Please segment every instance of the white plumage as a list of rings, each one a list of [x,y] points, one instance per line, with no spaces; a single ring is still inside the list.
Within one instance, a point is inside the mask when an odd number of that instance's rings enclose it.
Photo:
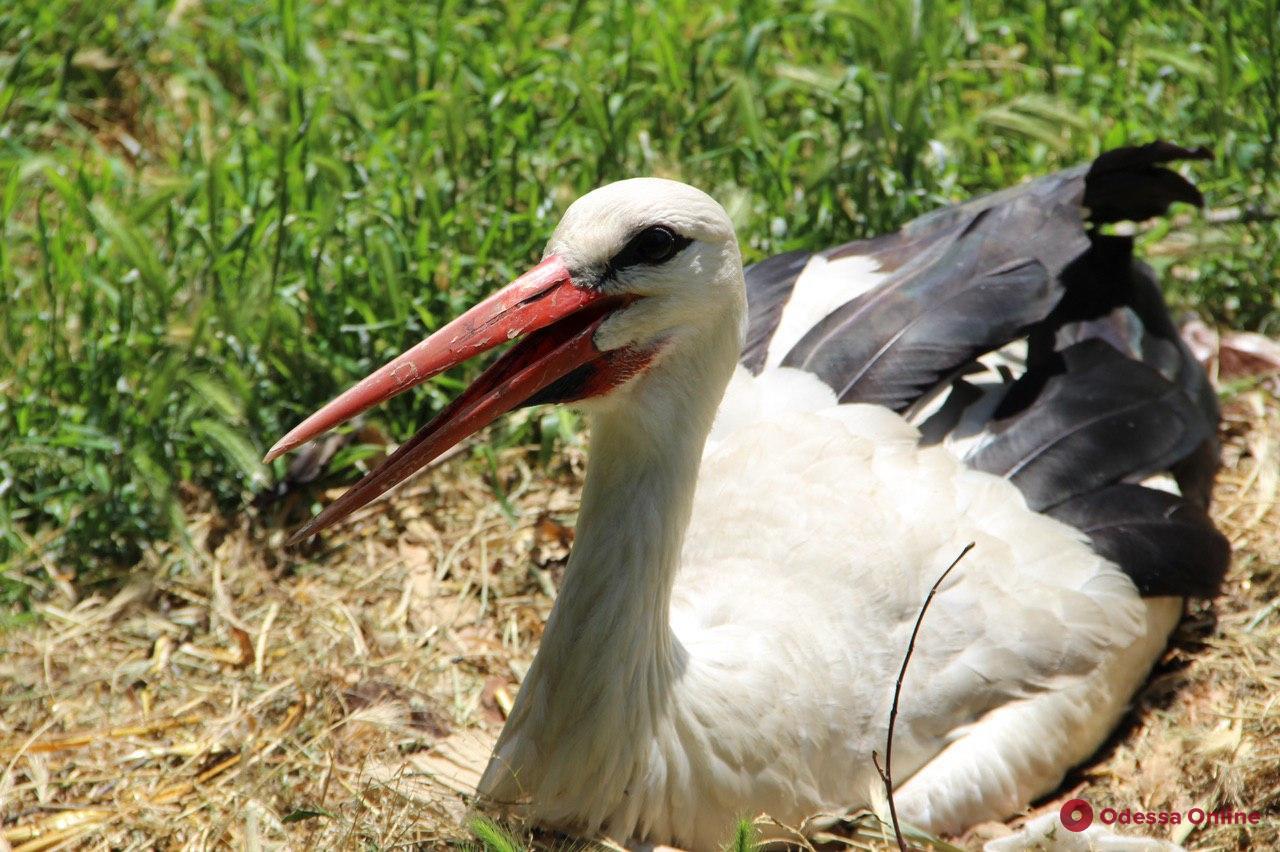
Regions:
[[[976,545],[941,587],[924,622],[903,687],[893,753],[897,810],[907,822],[941,833],[1008,816],[1054,786],[1110,733],[1179,619],[1181,596],[1141,596],[1133,581],[1075,528],[1031,509],[1015,483],[967,465],[1004,390],[998,370],[984,377],[985,398],[925,444],[913,423],[879,405],[843,404],[813,373],[777,366],[814,324],[888,277],[865,256],[812,260],[781,308],[763,371],[755,376],[739,365],[747,314],[743,270],[732,226],[721,207],[698,190],[668,181],[643,178],[602,187],[572,205],[548,245],[533,297],[524,278],[419,347],[434,372],[461,358],[430,348],[465,349],[474,337],[538,323],[527,348],[512,351],[436,424],[427,425],[375,478],[382,489],[498,410],[492,400],[580,400],[590,417],[590,455],[575,544],[540,647],[479,787],[483,801],[572,832],[716,849],[741,817],[765,812],[789,825],[871,804],[881,784],[871,756],[883,752],[893,687],[915,619],[931,585],[968,542]],[[610,306],[592,326],[589,356],[544,354],[573,337],[583,301]],[[914,407],[916,423],[936,424],[941,395]],[[1005,360],[1017,369],[1026,358],[1012,346]],[[449,432],[450,417],[467,420],[467,429]]]
[[[907,822],[942,833],[1007,815],[1057,784],[1067,769],[1093,752],[1118,720],[1179,617],[1180,599],[1141,599],[1127,577],[1092,552],[1080,532],[1030,511],[1008,481],[964,468],[945,448],[920,449],[912,426],[881,407],[834,404],[833,393],[807,374],[783,368],[754,377],[737,368],[699,470],[688,533],[675,564],[661,564],[683,495],[657,500],[639,470],[609,466],[607,521],[587,495],[564,591],[481,789],[495,801],[528,801],[539,819],[578,831],[674,840],[693,849],[717,849],[737,817],[765,812],[789,824],[871,803],[880,783],[870,757],[883,752],[892,689],[912,625],[931,584],[969,540],[977,545],[944,585],[929,611],[904,686],[894,751],[900,813]],[[610,423],[594,421],[590,477],[601,469],[596,459],[648,466],[631,433],[610,446]]]
[[[936,831],[956,831],[978,820],[1002,817],[1059,782],[1066,769],[1093,751],[1110,730],[1178,619],[1180,600],[1141,600],[1129,578],[1092,551],[1081,532],[1031,511],[1009,481],[967,468],[944,447],[921,448],[914,427],[878,405],[837,405],[832,391],[807,372],[771,366],[755,377],[739,367],[742,274],[733,251],[725,269],[701,269],[702,277],[734,279],[731,289],[680,276],[681,301],[731,290],[731,295],[682,313],[674,325],[691,326],[656,366],[604,401],[592,403],[590,459],[575,547],[539,652],[479,789],[492,802],[521,802],[539,820],[579,832],[677,841],[694,849],[715,849],[738,817],[764,812],[789,824],[867,804],[880,782],[870,756],[883,749],[892,689],[912,625],[931,584],[969,541],[977,545],[940,591],[922,631],[903,691],[894,752],[900,811],[907,820]],[[674,211],[695,209],[684,186],[632,181],[599,190],[574,205],[548,251],[588,254],[593,239],[607,243],[606,257],[632,228],[613,211],[664,204]],[[810,325],[822,316],[816,297],[800,307]],[[577,220],[592,222],[589,235],[573,228]]]

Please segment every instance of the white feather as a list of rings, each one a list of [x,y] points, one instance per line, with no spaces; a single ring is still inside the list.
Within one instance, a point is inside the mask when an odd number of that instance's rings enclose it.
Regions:
[[[871,257],[853,254],[831,260],[816,253],[802,270],[795,283],[770,342],[765,363],[766,367],[776,367],[809,330],[839,307],[873,288],[887,277]]]

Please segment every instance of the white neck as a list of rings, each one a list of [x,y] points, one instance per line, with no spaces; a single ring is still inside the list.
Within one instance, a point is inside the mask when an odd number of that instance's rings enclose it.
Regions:
[[[739,311],[731,310],[699,334],[690,335],[614,403],[592,413],[590,454],[575,543],[563,584],[539,648],[480,789],[488,793],[523,798],[533,794],[540,802],[598,800],[600,814],[609,813],[635,775],[645,771],[652,743],[679,698],[673,689],[688,660],[669,626],[670,598],[706,438],[740,351]],[[500,760],[520,775],[512,786],[492,787]],[[564,819],[591,822],[590,814],[566,813]]]

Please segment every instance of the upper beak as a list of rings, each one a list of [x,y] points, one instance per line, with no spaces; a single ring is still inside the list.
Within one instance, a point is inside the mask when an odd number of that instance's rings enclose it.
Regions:
[[[264,458],[269,461],[368,409],[498,345],[521,336],[526,337],[490,367],[454,401],[381,464],[289,539],[291,544],[327,528],[390,489],[448,449],[503,414],[527,402],[572,371],[598,360],[608,372],[633,371],[635,358],[600,352],[592,341],[599,326],[624,300],[576,285],[561,258],[551,255],[538,265],[331,401],[278,441]],[[596,375],[587,375],[575,390],[578,399],[613,385]]]

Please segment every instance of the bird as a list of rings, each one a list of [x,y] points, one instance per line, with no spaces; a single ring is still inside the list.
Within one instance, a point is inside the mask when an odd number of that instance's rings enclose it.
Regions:
[[[1216,398],[1204,372],[1180,339],[1152,269],[1135,258],[1133,240],[1110,225],[1164,214],[1174,202],[1202,205],[1200,192],[1168,164],[1208,153],[1160,141],[1105,151],[1092,161],[925,215],[891,234],[768,258],[745,269],[734,225],[724,208],[703,191],[667,178],[633,178],[602,186],[569,205],[535,266],[310,416],[271,448],[269,460],[461,362],[514,341],[474,382],[386,460],[294,535],[295,542],[331,526],[506,412],[528,405],[574,404],[588,415],[589,454],[573,548],[536,654],[477,788],[481,803],[569,833],[701,850],[721,848],[740,818],[765,813],[788,826],[873,805],[885,795],[876,762],[885,752],[890,706],[900,698],[892,744],[893,802],[902,821],[943,835],[1016,814],[1093,754],[1122,720],[1192,598],[1217,594],[1231,550],[1207,514],[1218,459]],[[894,686],[918,617],[920,626],[898,694]],[[926,610],[925,595],[961,553]]]

